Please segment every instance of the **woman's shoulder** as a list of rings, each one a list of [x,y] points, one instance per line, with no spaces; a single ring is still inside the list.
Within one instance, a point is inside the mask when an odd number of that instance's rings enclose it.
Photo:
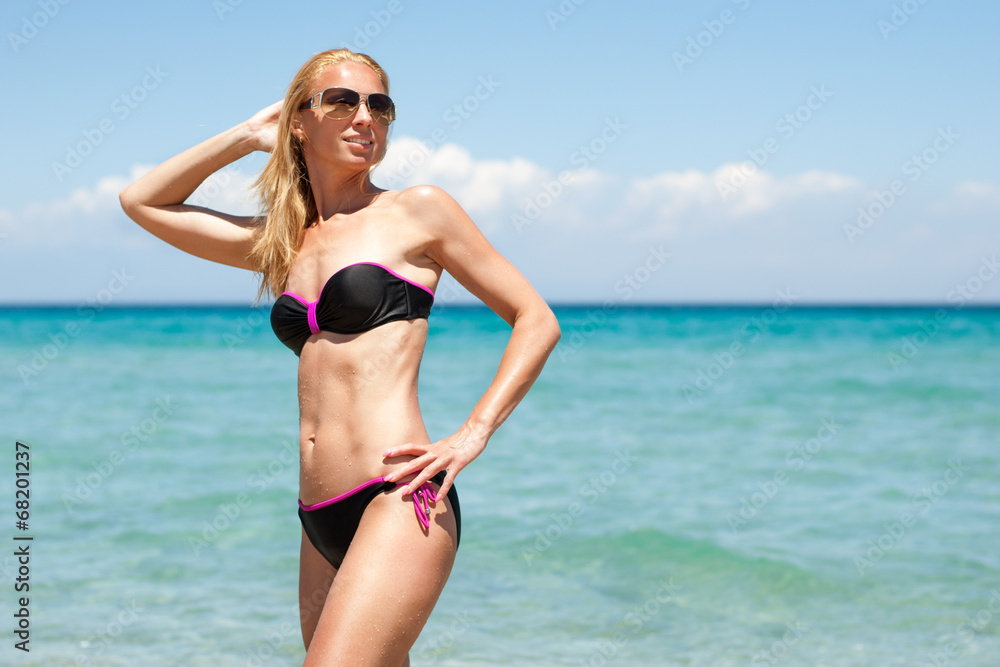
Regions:
[[[432,185],[417,185],[393,193],[392,205],[399,208],[407,217],[422,225],[435,228],[440,231],[456,223],[464,220],[468,217],[460,205],[442,188]]]
[[[442,188],[432,185],[416,185],[394,193],[394,202],[400,205],[413,208],[422,209],[453,205],[457,205],[453,198]]]

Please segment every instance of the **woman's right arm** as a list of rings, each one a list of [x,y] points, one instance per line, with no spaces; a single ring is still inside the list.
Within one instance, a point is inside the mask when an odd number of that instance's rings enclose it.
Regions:
[[[120,194],[121,207],[129,217],[155,236],[186,252],[201,258],[235,267],[254,270],[248,259],[256,217],[250,216],[237,216],[183,203],[205,179],[218,170],[256,150],[270,151],[273,147],[281,101],[266,108],[250,119],[167,160],[124,189]]]

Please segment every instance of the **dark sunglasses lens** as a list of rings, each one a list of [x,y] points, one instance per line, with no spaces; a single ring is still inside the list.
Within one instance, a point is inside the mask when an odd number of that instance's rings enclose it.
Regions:
[[[391,115],[394,108],[394,105],[392,101],[387,95],[375,93],[368,96],[368,102],[370,110],[373,114],[386,115]]]
[[[329,117],[340,119],[350,116],[357,108],[360,101],[360,97],[358,93],[352,90],[339,88],[332,88],[325,91],[322,98],[322,112]]]
[[[378,93],[372,93],[367,98],[367,103],[369,111],[373,119],[382,126],[388,126],[395,118],[395,111],[394,104],[391,99],[387,95]]]

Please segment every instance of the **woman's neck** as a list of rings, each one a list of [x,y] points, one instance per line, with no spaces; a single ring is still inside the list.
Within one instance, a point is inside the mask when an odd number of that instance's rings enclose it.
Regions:
[[[321,218],[325,220],[335,215],[350,213],[365,207],[382,191],[371,183],[368,170],[349,175],[330,175],[312,180],[311,187],[317,210]]]

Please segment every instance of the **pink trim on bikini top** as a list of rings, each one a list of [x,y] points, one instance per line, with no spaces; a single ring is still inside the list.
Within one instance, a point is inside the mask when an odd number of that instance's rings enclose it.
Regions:
[[[311,334],[317,334],[321,332],[316,315],[316,308],[323,295],[327,284],[338,274],[351,266],[364,265],[371,265],[378,266],[397,278],[413,285],[425,291],[434,297],[433,291],[423,285],[405,277],[388,267],[376,262],[363,261],[354,263],[346,266],[340,269],[331,275],[321,289],[319,295],[315,301],[309,301],[296,293],[287,291],[282,293],[282,295],[287,295],[296,299],[307,306],[307,319]]]
[[[419,522],[424,529],[429,529],[430,503],[434,500],[436,493],[428,481],[412,492],[411,496],[414,506],[414,510]],[[299,498],[298,505],[305,511],[314,511],[341,501],[373,485],[386,482],[384,477],[376,477],[340,495],[312,505],[305,505]],[[395,487],[407,485],[404,483],[395,483]]]

